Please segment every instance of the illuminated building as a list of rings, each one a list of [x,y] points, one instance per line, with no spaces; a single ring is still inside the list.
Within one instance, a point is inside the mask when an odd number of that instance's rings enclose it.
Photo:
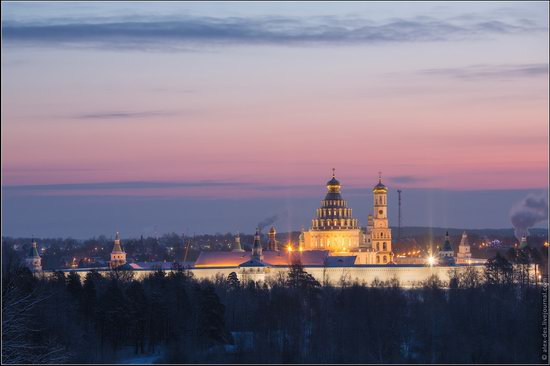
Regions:
[[[312,225],[309,231],[304,232],[304,250],[328,250],[332,252],[344,252],[356,249],[364,244],[365,240],[364,235],[359,226],[358,220],[352,217],[352,209],[347,206],[347,201],[343,199],[340,192],[341,188],[341,183],[335,178],[334,171],[332,179],[327,182],[327,187],[328,191],[325,197],[321,202],[321,207],[316,210],[316,216],[312,221]]]
[[[109,263],[110,268],[115,268],[124,265],[126,262],[126,254],[123,250],[121,246],[119,235],[118,231],[115,237],[113,249],[111,253],[111,259]]]
[[[371,244],[372,249],[376,254],[376,263],[386,264],[393,261],[392,245],[391,240],[391,230],[389,227],[387,205],[387,196],[388,188],[382,183],[381,176],[379,174],[379,183],[373,188],[374,204],[374,209],[372,221],[371,228],[367,227],[367,234],[368,232],[367,242]]]
[[[455,264],[454,253],[452,246],[450,242],[450,239],[448,231],[447,231],[445,236],[445,240],[442,248],[443,249],[438,252],[438,263],[441,265],[453,265]]]
[[[240,234],[238,232],[235,237],[235,240],[231,248],[233,252],[244,252],[244,251],[241,246],[240,238]]]
[[[25,261],[27,266],[31,271],[36,272],[37,272],[42,270],[41,262],[41,258],[39,254],[37,249],[37,245],[36,241],[33,240],[31,248],[29,254],[26,258]]]
[[[386,264],[394,262],[391,242],[391,230],[389,226],[387,212],[387,189],[379,176],[379,182],[373,189],[374,203],[374,213],[368,217],[366,232],[360,228],[358,220],[353,217],[352,209],[348,207],[347,201],[342,198],[340,182],[336,178],[333,170],[332,179],[327,182],[327,192],[325,199],[321,201],[321,207],[317,209],[316,216],[312,221],[312,225],[309,231],[303,233],[303,249],[308,250],[330,250],[331,255],[356,256],[356,264]]]
[[[272,251],[278,251],[278,244],[276,240],[276,231],[274,226],[271,226],[271,227],[268,234],[268,241],[267,250]]]
[[[471,261],[471,257],[470,246],[468,240],[467,233],[463,232],[460,244],[459,245],[459,249],[456,258],[456,263],[459,264],[469,264]]]

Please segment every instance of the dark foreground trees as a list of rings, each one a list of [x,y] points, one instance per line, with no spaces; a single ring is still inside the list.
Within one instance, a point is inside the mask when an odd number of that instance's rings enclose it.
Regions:
[[[58,273],[47,278],[34,277],[26,268],[14,267],[4,272],[2,292],[3,320],[2,359],[3,363],[73,363],[118,362],[145,355],[158,355],[158,362],[177,363],[501,363],[542,363],[542,285],[515,284],[515,268],[502,256],[489,263],[483,276],[472,270],[456,276],[448,288],[435,276],[415,289],[402,289],[397,281],[384,282],[376,281],[370,286],[349,283],[340,287],[322,286],[299,265],[293,266],[288,276],[263,284],[240,281],[236,273],[210,281],[197,281],[186,271],[177,269],[169,273],[158,271],[137,281],[131,273],[114,272],[105,276],[93,271],[83,276]]]

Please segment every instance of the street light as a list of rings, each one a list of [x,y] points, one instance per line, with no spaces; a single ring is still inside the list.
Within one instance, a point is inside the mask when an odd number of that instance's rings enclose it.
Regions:
[[[431,254],[427,259],[429,265],[432,266],[435,264],[435,259]]]

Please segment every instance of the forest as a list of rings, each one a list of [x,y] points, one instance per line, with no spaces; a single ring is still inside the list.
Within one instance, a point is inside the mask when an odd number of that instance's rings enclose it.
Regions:
[[[132,272],[115,270],[106,275],[91,271],[82,278],[75,273],[56,272],[49,276],[34,275],[18,262],[4,263],[2,283],[2,363],[122,363],[153,355],[155,362],[164,363],[543,363],[543,298],[547,293],[547,285],[532,281],[524,267],[498,255],[488,262],[483,273],[472,270],[452,277],[450,283],[444,283],[435,276],[413,289],[403,289],[397,280],[385,282],[375,281],[367,286],[351,282],[322,286],[296,262],[287,274],[263,283],[241,282],[236,273],[210,280],[197,280],[186,270],[179,268],[166,272],[158,271],[138,281]]]

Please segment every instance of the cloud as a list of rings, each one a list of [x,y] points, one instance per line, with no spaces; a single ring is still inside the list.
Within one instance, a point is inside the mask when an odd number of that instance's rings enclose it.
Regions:
[[[408,19],[391,19],[378,23],[355,17],[313,17],[305,18],[265,16],[252,18],[234,17],[219,18],[186,16],[186,17],[127,18],[95,19],[64,19],[50,20],[39,23],[32,23],[5,21],[3,28],[3,39],[6,44],[47,45],[117,49],[180,51],[189,51],[195,46],[209,44],[272,44],[276,45],[361,44],[396,42],[441,41],[477,37],[498,34],[508,34],[543,31],[548,28],[524,21],[507,22],[494,20],[440,19],[425,16]]]
[[[110,112],[101,112],[77,115],[73,118],[82,119],[96,119],[100,120],[109,119],[128,119],[143,118],[161,116],[170,116],[176,114],[172,112],[152,111],[130,112],[116,111],[112,111]]]
[[[196,181],[174,182],[154,182],[144,181],[140,182],[136,181],[110,182],[86,183],[62,184],[25,185],[17,185],[3,186],[3,189],[14,191],[57,191],[80,190],[99,190],[122,189],[142,189],[177,188],[213,187],[227,187],[234,186],[241,187],[250,185],[251,183],[241,182],[217,181],[200,180]]]
[[[388,177],[387,179],[389,182],[401,184],[407,184],[411,183],[424,182],[429,179],[425,178],[412,176],[395,176],[393,177]]]
[[[424,75],[444,76],[467,80],[475,81],[484,79],[503,80],[507,80],[513,78],[547,76],[548,74],[548,64],[542,63],[538,63],[536,64],[497,65],[474,65],[458,68],[440,68],[419,70],[418,73]]]

